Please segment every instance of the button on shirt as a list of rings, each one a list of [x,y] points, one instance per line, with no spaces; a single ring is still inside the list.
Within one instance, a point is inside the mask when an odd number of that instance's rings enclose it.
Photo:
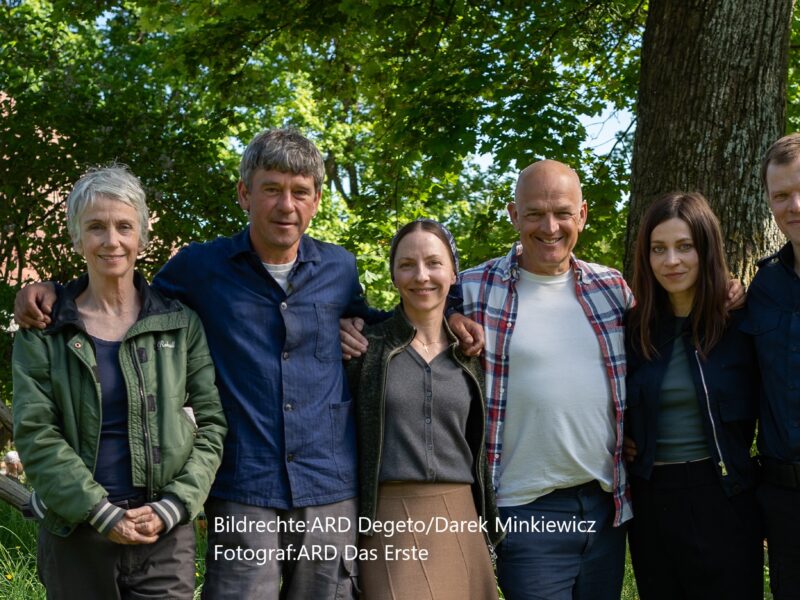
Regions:
[[[370,322],[382,317],[382,312],[369,310],[363,298],[354,257],[343,248],[302,236],[297,260],[288,277],[291,291],[288,295],[267,272],[252,247],[248,228],[236,235],[203,244],[193,243],[179,252],[159,272],[152,285],[194,309],[202,319],[217,372],[217,385],[229,425],[222,462],[210,495],[244,504],[281,509],[328,504],[357,495],[354,417],[343,371],[338,319],[343,316],[360,316]]]
[[[759,450],[762,455],[783,461],[800,462],[800,279],[794,271],[794,257],[792,245],[787,243],[778,253],[761,261],[756,275],[748,291],[747,300],[747,317],[739,329],[753,335],[759,364],[762,374],[762,389],[758,441]]]
[[[473,483],[473,456],[466,438],[467,421],[473,401],[472,392],[467,374],[451,356],[450,350],[442,352],[428,364],[410,345],[392,359],[388,366],[386,382],[385,428],[379,481],[411,481]]]

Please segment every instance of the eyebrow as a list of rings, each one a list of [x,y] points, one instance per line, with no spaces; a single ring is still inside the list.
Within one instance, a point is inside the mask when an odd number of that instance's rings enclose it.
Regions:
[[[676,243],[684,242],[688,241],[693,243],[693,239],[690,237],[685,237],[675,240]],[[655,238],[651,238],[650,244],[651,243],[652,244],[657,243],[666,244],[666,242],[660,239]]]
[[[423,259],[439,258],[443,259],[446,258],[446,255],[440,254],[430,254],[423,256]],[[405,260],[416,260],[416,258],[412,256],[405,255],[401,255],[396,257],[396,261]]]

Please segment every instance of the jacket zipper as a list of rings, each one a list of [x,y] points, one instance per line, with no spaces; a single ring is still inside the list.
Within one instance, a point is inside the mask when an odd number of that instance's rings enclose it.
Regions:
[[[144,391],[144,378],[136,358],[135,353],[134,344],[130,341],[129,348],[133,365],[137,376],[140,401],[142,412],[142,422],[143,430],[146,479],[146,496],[148,500],[154,499],[153,492],[153,479],[151,449],[148,418],[148,409]]]
[[[86,362],[81,354],[77,354],[79,359],[87,369],[95,388],[96,399],[98,403],[99,425],[99,429],[94,450],[94,455],[91,472],[94,478],[97,462],[99,455],[100,440],[102,432],[103,414],[103,407],[102,396],[99,382],[95,375],[93,370],[90,365]],[[90,336],[86,333],[87,338],[85,343],[89,343],[93,350],[96,357],[96,350]]]
[[[706,406],[711,424],[714,441],[719,458],[718,467],[719,465],[723,477],[728,474],[719,443],[715,424],[710,405],[710,399],[698,351],[695,349],[695,356],[701,379],[706,400]]]

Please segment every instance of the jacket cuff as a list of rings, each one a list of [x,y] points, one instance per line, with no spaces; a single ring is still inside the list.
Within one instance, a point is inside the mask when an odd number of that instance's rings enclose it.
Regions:
[[[125,510],[110,503],[107,498],[103,498],[90,512],[88,522],[93,527],[103,536],[107,536],[118,522],[125,516]]]
[[[45,518],[45,514],[47,510],[47,507],[44,502],[39,496],[34,489],[30,497],[29,504],[31,510],[38,519],[42,520]]]
[[[155,502],[146,504],[151,506],[164,523],[165,529],[162,535],[167,533],[177,525],[188,520],[188,512],[181,501],[176,496],[168,495]]]

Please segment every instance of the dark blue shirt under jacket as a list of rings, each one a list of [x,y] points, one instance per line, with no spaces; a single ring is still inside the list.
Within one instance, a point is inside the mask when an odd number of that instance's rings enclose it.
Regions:
[[[357,493],[354,415],[345,379],[339,340],[339,317],[360,316],[370,321],[382,314],[368,309],[363,297],[354,256],[342,248],[303,235],[296,262],[289,275],[289,295],[272,278],[253,249],[248,228],[233,236],[202,244],[193,243],[171,258],[154,279],[153,286],[193,308],[202,320],[217,373],[216,381],[229,426],[222,463],[211,491],[211,496],[251,505],[281,509],[327,504],[354,497]]]
[[[760,455],[783,461],[800,462],[800,279],[794,271],[794,258],[792,244],[786,244],[779,252],[759,262],[759,269],[747,293],[747,318],[741,328],[754,336],[757,355],[762,374],[762,388],[758,443]]]

